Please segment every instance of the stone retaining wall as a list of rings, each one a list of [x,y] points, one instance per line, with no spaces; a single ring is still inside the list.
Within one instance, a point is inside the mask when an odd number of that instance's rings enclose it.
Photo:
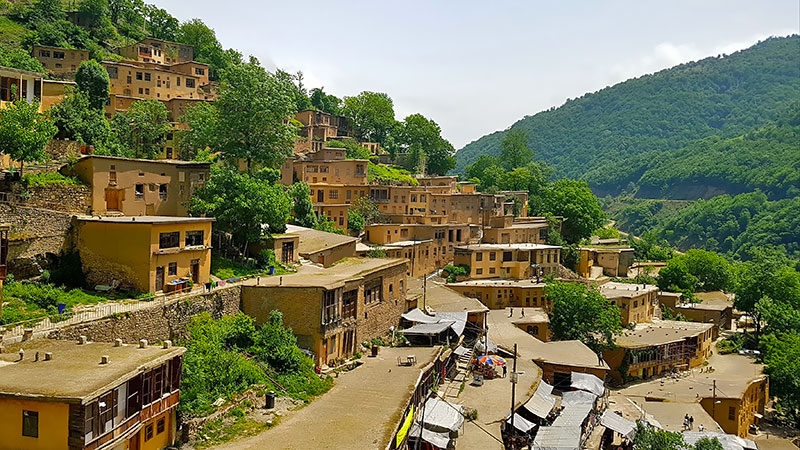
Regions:
[[[9,272],[20,278],[35,276],[40,274],[48,254],[56,255],[67,248],[72,215],[68,213],[5,203],[0,203],[0,222],[11,224],[9,232],[9,244],[8,267]]]
[[[38,208],[42,208],[74,214],[91,214],[91,191],[88,186],[78,185],[54,184],[44,186],[27,188],[28,197],[23,202],[24,206]]]
[[[179,341],[188,337],[188,326],[192,318],[206,312],[216,319],[225,316],[236,315],[240,310],[241,286],[234,285],[229,287],[220,288],[209,293],[201,292],[191,297],[185,297],[175,300],[167,300],[166,305],[154,300],[154,307],[128,313],[119,314],[112,317],[53,331],[46,336],[51,339],[76,339],[81,335],[86,336],[90,341],[111,342],[120,337],[125,343],[137,343],[141,338],[153,342],[168,340]]]

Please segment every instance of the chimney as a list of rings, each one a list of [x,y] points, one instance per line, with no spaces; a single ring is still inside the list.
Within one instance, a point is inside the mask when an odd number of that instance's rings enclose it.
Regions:
[[[49,361],[53,359],[53,353],[51,352],[45,352],[44,357],[44,361]]]
[[[81,345],[87,344],[87,337],[84,335],[80,335],[78,339],[78,344]]]
[[[165,340],[162,345],[163,350],[164,349],[168,349],[171,348],[172,344],[172,341],[170,340]]]
[[[109,364],[110,360],[109,356],[107,355],[102,355],[101,358],[100,364],[102,365]]]
[[[139,342],[139,348],[142,349],[147,347],[148,345],[148,341],[145,339],[141,339]]]
[[[114,347],[121,347],[123,342],[122,339],[118,338],[114,340]]]

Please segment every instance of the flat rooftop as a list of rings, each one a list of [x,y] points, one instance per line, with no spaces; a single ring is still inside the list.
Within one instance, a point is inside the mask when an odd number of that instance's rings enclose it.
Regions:
[[[331,248],[356,242],[358,239],[354,237],[307,228],[289,224],[287,224],[286,234],[294,234],[299,236],[299,253],[306,254],[314,253]]]
[[[681,309],[691,309],[707,311],[723,311],[726,309],[733,307],[732,302],[725,300],[715,300],[711,299],[709,300],[705,300],[699,303],[680,303],[676,304],[676,308]]]
[[[205,217],[187,217],[165,216],[94,216],[78,215],[74,217],[79,221],[90,222],[121,223],[130,224],[168,224],[195,223],[214,222],[215,218]]]
[[[25,398],[40,397],[70,401],[88,401],[146,369],[158,366],[166,361],[184,353],[186,349],[182,347],[172,347],[165,349],[159,346],[151,346],[141,349],[136,345],[125,345],[115,348],[113,343],[93,342],[81,345],[74,341],[39,339],[7,347],[5,353],[0,354],[0,396],[21,397]],[[19,347],[25,350],[24,360],[17,363]],[[110,360],[109,364],[100,364],[101,355],[108,355]],[[44,355],[47,351],[53,353],[53,360],[44,361]],[[39,361],[34,362],[37,351],[39,355]]]
[[[479,287],[511,287],[534,288],[544,288],[547,283],[537,281],[533,279],[515,280],[511,280],[496,278],[491,279],[482,279],[462,281],[463,282],[450,283],[449,286],[456,287],[470,286]]]
[[[600,285],[599,284],[598,289],[603,296],[610,299],[617,298],[634,298],[652,292],[658,291],[658,287],[654,285],[647,285],[624,283],[611,281]]]
[[[327,268],[310,265],[301,265],[295,273],[286,275],[263,277],[247,280],[242,284],[246,286],[269,287],[293,287],[302,288],[315,287],[327,289],[331,289],[343,286],[345,282],[360,279],[367,275],[384,269],[407,264],[407,260],[403,258],[369,258],[351,257],[340,260]]]
[[[432,239],[421,239],[419,240],[413,240],[399,241],[391,243],[382,244],[378,244],[378,248],[397,248],[412,247],[416,245],[428,242],[432,242]]]
[[[165,164],[179,166],[184,166],[188,168],[210,168],[211,162],[206,162],[175,160],[166,159],[160,160],[155,160],[136,158],[128,158],[113,156],[91,154],[83,156],[76,162],[92,159],[102,159],[118,161],[127,161],[151,164]]]
[[[488,312],[489,308],[476,299],[462,295],[455,291],[437,282],[432,281],[428,281],[427,286],[427,292],[425,296],[425,306],[433,310],[433,312],[458,312],[479,313]],[[418,279],[408,279],[408,293],[412,295],[419,295],[418,306],[422,306],[423,282]]]
[[[547,245],[543,244],[527,243],[492,244],[480,243],[482,244],[460,245],[455,247],[456,250],[476,251],[491,250],[501,251],[506,250],[537,250],[560,249],[560,246]]]
[[[632,330],[625,331],[616,338],[616,342],[620,347],[631,348],[636,348],[662,345],[683,340],[687,338],[696,336],[712,328],[714,324],[690,322],[653,319],[653,323],[640,323]]]
[[[661,401],[645,401],[643,397],[612,394],[609,398],[609,410],[621,413],[622,417],[634,421],[642,419],[642,410],[648,419],[655,419],[666,431],[679,432],[683,431],[683,422],[686,414],[694,418],[694,430],[698,430],[701,424],[706,431],[719,431],[718,425],[699,403],[690,403]]]

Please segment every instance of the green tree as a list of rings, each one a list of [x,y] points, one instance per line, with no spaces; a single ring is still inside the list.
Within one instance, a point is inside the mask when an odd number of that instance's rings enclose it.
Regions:
[[[733,269],[730,263],[723,257],[717,253],[700,249],[690,249],[686,254],[676,257],[686,260],[688,271],[698,279],[697,291],[706,291],[727,290],[732,286],[733,278]]]
[[[190,206],[190,213],[196,216],[203,215],[216,218],[214,226],[217,232],[230,233],[235,243],[243,249],[245,255],[248,244],[259,241],[265,234],[265,230],[270,233],[284,233],[292,208],[292,203],[283,186],[272,184],[261,176],[238,172],[235,167],[214,165],[211,170],[211,175],[207,184],[195,192],[191,199]]]
[[[419,114],[412,114],[404,119],[402,123],[396,127],[397,141],[410,156],[406,166],[407,170],[413,170],[424,165],[428,173],[439,175],[443,175],[455,167],[454,149],[452,145],[441,136],[441,129],[436,122]]]
[[[0,46],[0,66],[10,67],[35,72],[45,72],[45,71],[40,62],[34,58],[27,52],[20,48],[12,48],[5,46]]]
[[[533,150],[528,148],[529,139],[527,133],[521,129],[513,127],[507,131],[501,142],[501,151],[500,160],[504,168],[508,170],[524,166],[531,162],[533,155]]]
[[[622,329],[620,312],[618,307],[605,298],[596,288],[590,288],[581,283],[569,283],[557,281],[550,281],[545,288],[545,293],[552,306],[548,314],[554,339],[561,340],[579,340],[597,352],[614,346],[614,335],[620,333]]]
[[[734,307],[751,315],[756,319],[757,330],[760,334],[762,309],[758,308],[759,302],[766,298],[782,303],[792,305],[800,305],[800,282],[796,270],[789,266],[789,260],[780,252],[772,248],[753,248],[753,260],[738,265],[738,278],[734,291],[736,295],[734,299]]]
[[[342,114],[349,119],[351,128],[358,140],[362,141],[377,142],[385,146],[386,140],[396,123],[394,113],[393,103],[388,94],[365,91],[356,96],[344,98],[342,110]]]
[[[105,117],[102,109],[95,109],[90,105],[88,97],[81,91],[70,93],[59,103],[50,108],[50,114],[59,131],[57,136],[85,143],[90,145],[101,146],[105,144],[111,135],[111,128],[108,121]]]
[[[313,208],[313,204],[311,200],[309,186],[303,182],[295,182],[289,189],[289,194],[292,199],[294,218],[294,222],[301,227],[314,228],[317,226],[317,218]]]
[[[252,170],[252,164],[276,168],[292,155],[294,142],[297,135],[295,127],[286,121],[294,114],[294,86],[290,80],[269,73],[254,61],[247,64],[236,65],[227,70],[218,90],[218,99],[211,105],[205,105],[199,114],[187,113],[191,130],[185,131],[185,141],[197,149],[208,147],[221,152],[229,161],[246,160],[248,172]]]
[[[0,110],[0,152],[8,155],[13,160],[20,161],[20,173],[24,172],[24,163],[39,161],[47,158],[45,147],[58,130],[49,116],[38,112],[39,104],[35,102],[30,104],[24,99],[18,99],[4,109]]]
[[[341,114],[342,106],[342,100],[334,95],[325,93],[324,88],[315,88],[311,89],[310,102],[313,107],[319,110],[330,114],[339,115]]]
[[[634,450],[684,450],[686,445],[681,434],[676,432],[672,432],[643,425],[641,422],[637,422],[637,427],[634,439]]]
[[[659,271],[657,283],[660,289],[670,291],[695,292],[699,279],[690,272],[686,259],[676,257],[669,260],[666,266]]]
[[[325,143],[325,147],[336,148],[346,148],[346,159],[371,159],[372,157],[371,151],[368,148],[361,146],[359,142],[351,138],[346,138],[344,139],[330,140]]]
[[[363,223],[359,229],[348,226],[348,228],[358,231],[363,230],[364,226],[380,221],[382,216],[379,207],[368,197],[364,196],[356,199],[349,207],[349,214],[355,214],[360,219],[355,219]]]
[[[111,23],[107,16],[109,6],[108,4],[108,0],[81,0],[81,1],[78,7],[78,15],[80,19],[80,23],[85,26],[92,29],[99,29]]]
[[[167,120],[168,114],[165,104],[155,99],[143,99],[133,103],[127,111],[114,115],[111,125],[115,139],[122,148],[124,152],[138,158],[153,159],[159,154],[167,133],[171,132],[171,127]]]
[[[365,219],[361,214],[356,211],[350,210],[348,213],[348,229],[352,232],[359,233],[364,230],[365,224]]]
[[[576,243],[585,238],[591,236],[592,232],[605,223],[605,215],[599,204],[598,200],[585,181],[564,179],[553,182],[548,186],[542,199],[537,205],[535,201],[531,206],[533,213],[537,215],[548,215],[561,216],[565,219],[562,228],[562,234],[565,240],[570,243]]]
[[[109,103],[109,92],[110,80],[106,69],[97,62],[93,60],[81,62],[75,74],[75,81],[79,90],[84,93],[89,102],[91,108],[100,110]]]
[[[770,378],[770,394],[777,396],[779,408],[795,421],[795,425],[800,425],[800,331],[795,330],[794,332],[778,335],[771,334],[764,336],[761,343],[764,356],[765,372]]]
[[[175,40],[179,29],[179,21],[165,10],[156,6],[151,4],[147,4],[144,9],[145,17],[145,26],[151,37],[158,39],[173,41]]]
[[[185,44],[194,46],[194,60],[209,64],[209,79],[213,81],[220,80],[222,73],[236,65],[242,64],[242,54],[232,49],[224,50],[216,37],[214,30],[205,25],[201,19],[193,19],[181,24],[177,32],[176,41]]]

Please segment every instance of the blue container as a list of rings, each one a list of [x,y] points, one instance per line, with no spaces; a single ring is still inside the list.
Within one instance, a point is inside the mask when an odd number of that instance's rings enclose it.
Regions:
[[[274,275],[275,273],[275,266],[269,266],[269,275]]]
[[[62,314],[64,313],[66,308],[66,304],[64,303],[58,303],[57,308],[58,306],[58,314]]]

